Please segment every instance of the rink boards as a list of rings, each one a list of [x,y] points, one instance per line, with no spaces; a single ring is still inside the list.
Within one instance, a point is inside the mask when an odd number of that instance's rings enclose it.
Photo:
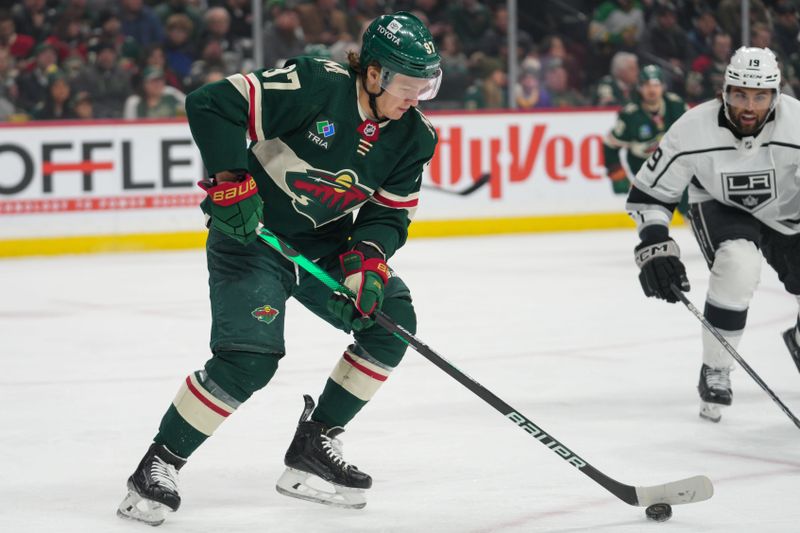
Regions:
[[[203,175],[202,161],[185,120],[152,121],[96,121],[78,124],[59,122],[0,125],[0,257],[104,251],[193,248],[203,245],[205,238],[202,214],[197,206],[204,194],[195,184]],[[436,154],[424,174],[420,205],[411,228],[411,237],[424,237],[631,227],[632,223],[624,212],[624,197],[614,195],[603,171],[602,138],[614,123],[615,111],[606,109],[535,112],[434,113],[429,116],[440,138]],[[463,190],[487,172],[491,175],[488,183],[469,195],[452,194]]]

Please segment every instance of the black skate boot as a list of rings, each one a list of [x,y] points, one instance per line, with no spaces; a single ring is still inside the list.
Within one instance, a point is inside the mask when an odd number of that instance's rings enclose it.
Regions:
[[[788,349],[793,360],[799,371],[800,371],[800,347],[796,340],[795,332],[797,328],[793,327],[783,332],[782,337]]]
[[[372,483],[371,477],[344,461],[342,455],[341,442],[336,438],[345,430],[341,427],[328,427],[321,423],[309,420],[315,405],[313,399],[309,395],[304,395],[305,405],[293,440],[285,456],[286,470],[276,484],[276,489],[280,494],[343,508],[363,508],[366,504],[363,491],[370,488]]]
[[[187,461],[170,452],[165,446],[153,443],[150,447],[133,474],[129,477],[127,484],[129,492],[117,510],[117,515],[121,517],[141,521],[153,526],[163,523],[167,511],[175,511],[179,508],[181,501],[177,486],[178,478],[178,472]]]
[[[701,400],[701,405],[700,416],[713,422],[717,422],[721,419],[720,406],[728,406],[732,404],[732,390],[730,380],[730,367],[717,368],[713,368],[703,364],[701,368],[698,389]]]

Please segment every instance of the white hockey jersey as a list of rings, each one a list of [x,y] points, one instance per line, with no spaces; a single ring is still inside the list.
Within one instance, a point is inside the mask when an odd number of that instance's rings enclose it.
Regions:
[[[726,125],[727,120],[722,113],[722,103],[717,100],[706,102],[688,111],[667,131],[659,146],[635,176],[631,193],[626,208],[637,223],[639,231],[651,224],[668,225],[672,215],[671,205],[678,203],[685,188],[689,185],[689,202],[694,203],[712,199],[750,214],[769,227],[781,233],[789,235],[800,233],[800,100],[781,94],[773,119],[769,120],[757,136],[738,139]]]

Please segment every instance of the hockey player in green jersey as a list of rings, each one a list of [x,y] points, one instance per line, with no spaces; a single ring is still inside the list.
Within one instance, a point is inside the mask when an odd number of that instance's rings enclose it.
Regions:
[[[604,139],[604,155],[606,171],[611,181],[614,192],[618,194],[627,194],[630,188],[630,181],[626,171],[621,162],[619,153],[622,148],[627,148],[627,165],[634,176],[644,163],[656,149],[661,138],[669,127],[687,110],[687,106],[678,95],[664,90],[664,78],[661,68],[655,65],[647,65],[640,71],[638,87],[639,97],[624,106],[619,112],[615,126]]]
[[[200,184],[209,193],[202,206],[208,220],[207,256],[212,317],[210,357],[203,369],[189,374],[163,417],[154,441],[128,481],[129,492],[117,511],[120,516],[156,525],[181,504],[176,479],[187,458],[247,399],[271,380],[284,353],[284,324],[287,298],[293,297],[332,326],[353,333],[354,341],[339,357],[316,403],[308,395],[295,435],[284,458],[286,470],[278,481],[277,490],[287,495],[341,507],[359,508],[367,504],[363,494],[372,484],[370,476],[344,461],[338,436],[400,363],[407,346],[380,327],[374,327],[370,314],[380,308],[413,334],[417,324],[409,289],[386,262],[406,241],[408,227],[417,206],[422,170],[433,155],[437,140],[435,130],[416,108],[418,101],[435,97],[441,80],[440,58],[429,32],[416,16],[401,12],[380,17],[368,25],[359,54],[350,54],[348,66],[319,58],[301,57],[288,61],[283,68],[234,75],[196,90],[187,97],[186,109],[191,130],[210,177]],[[358,296],[353,300],[333,293],[282,255],[255,239],[259,222],[339,279]],[[327,481],[334,489],[314,488],[313,477]]]

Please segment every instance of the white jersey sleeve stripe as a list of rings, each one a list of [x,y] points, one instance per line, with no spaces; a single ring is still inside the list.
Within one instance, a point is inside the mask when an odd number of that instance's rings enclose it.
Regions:
[[[250,98],[249,101],[249,125],[248,130],[251,141],[257,141],[263,140],[267,137],[264,134],[262,124],[262,99],[261,84],[255,73],[249,73],[246,77],[249,87]]]
[[[261,96],[260,83],[254,72],[246,76],[239,74],[230,75],[227,79],[237,90],[242,96],[248,104],[248,123],[247,134],[249,139],[253,141],[264,140],[265,137],[262,126],[261,109]]]

